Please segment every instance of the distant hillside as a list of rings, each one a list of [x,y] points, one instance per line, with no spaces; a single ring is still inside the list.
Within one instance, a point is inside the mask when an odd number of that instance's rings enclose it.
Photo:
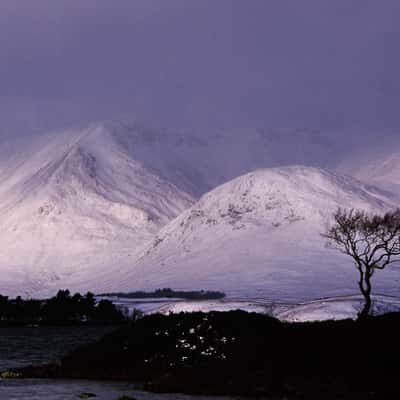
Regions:
[[[394,192],[400,197],[400,142],[399,137],[393,137],[375,146],[360,150],[354,153],[352,157],[347,158],[340,163],[338,170],[339,171],[353,175],[359,179],[382,188],[389,191]]]

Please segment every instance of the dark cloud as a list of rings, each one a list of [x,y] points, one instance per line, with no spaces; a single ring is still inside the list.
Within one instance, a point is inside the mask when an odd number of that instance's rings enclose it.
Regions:
[[[306,0],[300,1],[278,0],[115,0],[2,0],[0,6],[0,114],[2,130],[41,130],[96,119],[134,115],[157,126],[223,126],[238,127],[271,126],[331,128],[397,128],[400,124],[399,102],[400,38],[400,3],[396,0]]]

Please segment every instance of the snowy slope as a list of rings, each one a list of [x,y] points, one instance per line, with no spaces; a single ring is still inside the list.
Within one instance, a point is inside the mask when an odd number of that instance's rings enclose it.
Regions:
[[[337,170],[351,175],[359,179],[387,190],[396,193],[400,198],[400,142],[397,136],[378,145],[365,149],[359,151],[339,163]]]
[[[103,125],[95,125],[81,131],[68,131],[41,139],[42,147],[25,161],[20,157],[13,158],[14,166],[7,168],[3,162],[0,190],[0,266],[7,276],[15,276],[6,283],[3,279],[0,288],[2,292],[10,292],[15,287],[30,293],[56,285],[64,286],[72,276],[78,275],[80,281],[96,280],[96,276],[102,269],[114,276],[115,282],[119,279],[115,274],[118,269],[118,257],[126,259],[141,245],[169,221],[194,202],[192,197],[147,169],[130,155]]]
[[[297,300],[354,293],[357,275],[349,260],[334,251],[325,247],[325,241],[320,234],[325,230],[331,215],[337,207],[354,207],[373,212],[381,212],[394,206],[392,200],[376,190],[366,186],[351,178],[338,175],[321,169],[308,167],[285,167],[259,170],[240,177],[220,186],[202,197],[199,202],[176,218],[159,232],[151,245],[144,250],[132,269],[123,279],[120,289],[153,288],[169,286],[188,289],[201,288],[224,290],[231,296],[261,297],[276,300]],[[376,278],[378,287],[383,287],[389,291],[398,290],[393,281],[399,274],[386,271]]]
[[[292,322],[296,321],[301,322],[320,320],[339,319],[355,319],[363,307],[364,301],[361,295],[355,295],[351,296],[320,299],[295,305],[277,306],[273,307],[273,315],[282,320]],[[381,295],[376,295],[372,297],[372,309],[371,313],[374,315],[381,315],[390,312],[400,312],[400,298]]]

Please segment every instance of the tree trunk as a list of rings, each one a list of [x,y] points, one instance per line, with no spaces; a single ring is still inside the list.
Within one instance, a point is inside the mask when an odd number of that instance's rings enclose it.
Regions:
[[[358,320],[365,320],[369,315],[371,308],[372,303],[370,294],[363,293],[364,297],[364,305],[362,310],[358,315]]]
[[[371,283],[372,269],[367,268],[364,274],[364,272],[360,270],[360,277],[359,286],[362,293],[364,297],[364,303],[363,308],[358,315],[358,320],[365,320],[369,316],[371,309],[372,304],[371,297],[371,291],[372,287]]]

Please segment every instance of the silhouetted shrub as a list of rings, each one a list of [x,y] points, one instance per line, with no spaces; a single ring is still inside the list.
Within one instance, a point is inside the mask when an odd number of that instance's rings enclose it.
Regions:
[[[13,300],[0,295],[0,320],[3,325],[11,323],[18,324],[70,324],[93,323],[120,323],[127,320],[126,315],[111,302],[107,300],[102,300],[97,304],[93,293],[88,292],[85,296],[77,293],[72,296],[69,290],[60,290],[55,297],[44,300],[23,299],[19,296]]]

